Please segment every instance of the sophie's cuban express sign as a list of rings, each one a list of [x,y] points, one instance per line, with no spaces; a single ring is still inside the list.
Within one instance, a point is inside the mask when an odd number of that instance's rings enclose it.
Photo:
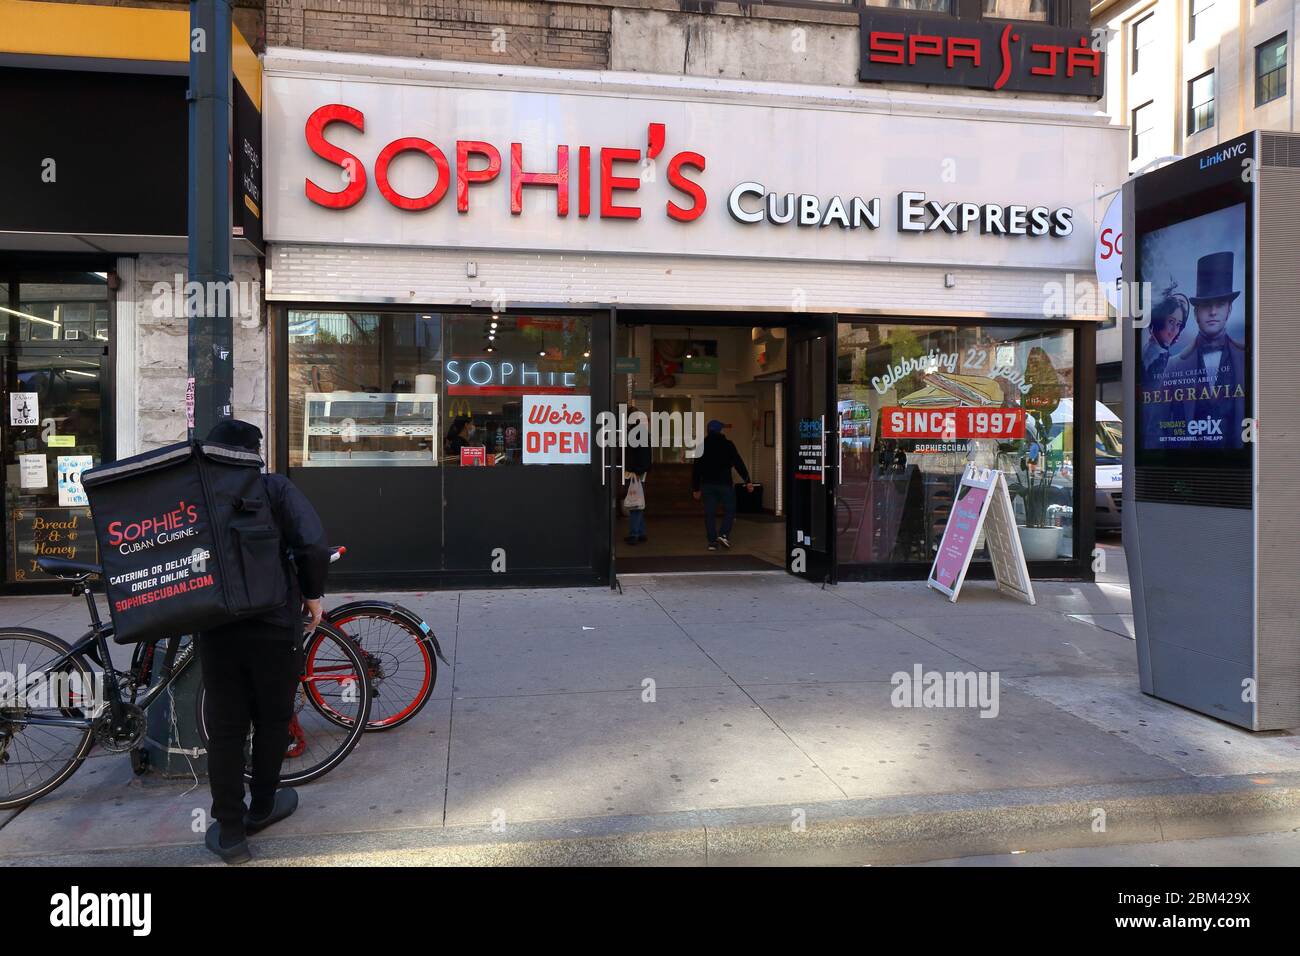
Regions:
[[[1104,89],[1103,53],[1094,47],[1094,38],[1086,31],[1050,25],[873,14],[864,10],[860,18],[861,44],[860,80],[867,82],[899,82],[944,85],[980,89],[1084,95],[1099,99]]]
[[[402,135],[379,147],[372,164],[327,138],[331,126],[349,126],[363,134],[367,126],[364,112],[345,104],[333,103],[316,107],[305,120],[305,142],[314,155],[338,167],[339,176],[307,177],[301,185],[309,202],[333,210],[347,210],[364,200],[371,180],[384,201],[396,208],[417,214],[437,206],[446,198],[462,216],[479,203],[472,195],[500,178],[509,182],[509,211],[513,217],[524,213],[524,188],[553,190],[555,216],[640,221],[644,212],[688,224],[698,220],[712,203],[701,178],[707,167],[707,157],[693,150],[667,151],[665,123],[648,124],[644,153],[641,148],[560,144],[555,148],[553,170],[527,169],[523,159],[524,144],[512,141],[504,150],[485,140],[456,139],[447,150],[424,138]],[[896,230],[902,234],[935,232],[1030,237],[1068,238],[1074,231],[1072,207],[934,199],[920,190],[901,190],[891,200]],[[882,227],[884,202],[881,196],[864,197],[769,191],[761,182],[747,180],[727,185],[723,203],[732,219],[743,226],[758,223],[873,231]],[[390,166],[403,154],[423,154],[435,172],[432,188],[420,196],[399,192],[390,177]],[[651,200],[653,180],[638,175],[642,162],[655,160],[665,153],[667,194]]]

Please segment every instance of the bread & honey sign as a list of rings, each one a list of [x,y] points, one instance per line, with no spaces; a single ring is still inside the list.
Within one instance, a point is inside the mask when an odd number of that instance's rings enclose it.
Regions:
[[[37,563],[38,558],[51,557],[95,563],[99,560],[98,549],[89,508],[20,508],[11,513],[10,535],[13,581],[55,580],[38,568]]]

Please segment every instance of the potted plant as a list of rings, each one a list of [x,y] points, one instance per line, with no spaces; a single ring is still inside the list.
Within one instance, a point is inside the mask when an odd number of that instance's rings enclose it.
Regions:
[[[1059,472],[1061,460],[1051,455],[1048,449],[1052,426],[1052,415],[1060,403],[1062,388],[1059,376],[1044,351],[1036,346],[1028,356],[1025,380],[1030,387],[1023,400],[1026,414],[1033,424],[1033,434],[1025,439],[1023,452],[1016,461],[1017,479],[1009,485],[1009,491],[1021,500],[1024,513],[1024,524],[1017,527],[1027,562],[1057,559],[1063,529],[1052,524],[1049,513],[1054,480]]]

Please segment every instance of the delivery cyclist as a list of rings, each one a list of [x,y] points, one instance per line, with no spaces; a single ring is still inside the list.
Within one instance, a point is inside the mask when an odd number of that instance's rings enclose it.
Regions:
[[[198,650],[207,697],[208,767],[214,822],[205,835],[206,846],[228,863],[242,863],[251,858],[246,837],[294,813],[299,801],[293,788],[279,788],[280,769],[287,747],[300,673],[304,613],[310,614],[309,634],[322,620],[321,602],[330,556],[321,521],[309,501],[285,476],[265,473],[261,478],[281,537],[287,585],[283,606],[253,619],[237,621],[199,634]],[[251,423],[230,419],[217,423],[207,440],[260,453],[262,431]],[[244,802],[244,750],[250,722],[253,727],[251,801],[246,809]]]

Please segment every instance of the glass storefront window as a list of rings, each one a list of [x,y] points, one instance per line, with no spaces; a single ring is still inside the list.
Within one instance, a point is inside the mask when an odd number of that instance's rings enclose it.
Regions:
[[[439,390],[442,386],[441,317],[437,314],[293,310],[288,313],[289,467],[365,465],[437,465],[441,454]]]
[[[76,272],[20,277],[17,287],[17,301],[12,309],[7,310],[9,323],[0,323],[0,334],[7,340],[22,342],[107,342],[109,335],[109,293],[106,273]]]
[[[600,454],[592,447],[591,392],[592,318],[579,316],[295,309],[287,310],[288,467],[291,477],[312,498],[333,541],[348,546],[355,567],[400,575],[408,572],[585,569],[592,567],[598,506],[591,464]]]
[[[447,411],[443,435],[444,460],[449,466],[510,465],[541,463],[584,463],[581,451],[561,449],[559,440],[545,449],[538,439],[526,447],[525,405],[536,418],[546,406],[558,414],[580,414],[590,422],[591,320],[585,317],[508,315],[453,315],[447,322],[448,342],[445,368]]]
[[[837,393],[843,445],[843,467],[837,505],[838,555],[842,563],[929,563],[938,547],[965,464],[999,468],[1005,473],[1029,559],[1071,558],[1075,472],[1073,416],[1074,338],[1072,330],[1020,326],[886,325],[847,323],[840,325],[837,364]]]
[[[290,468],[349,465],[508,465],[553,461],[577,463],[579,456],[559,447],[525,450],[524,408],[552,399],[559,414],[580,412],[589,419],[591,323],[586,317],[290,310],[288,314],[289,460]]]

